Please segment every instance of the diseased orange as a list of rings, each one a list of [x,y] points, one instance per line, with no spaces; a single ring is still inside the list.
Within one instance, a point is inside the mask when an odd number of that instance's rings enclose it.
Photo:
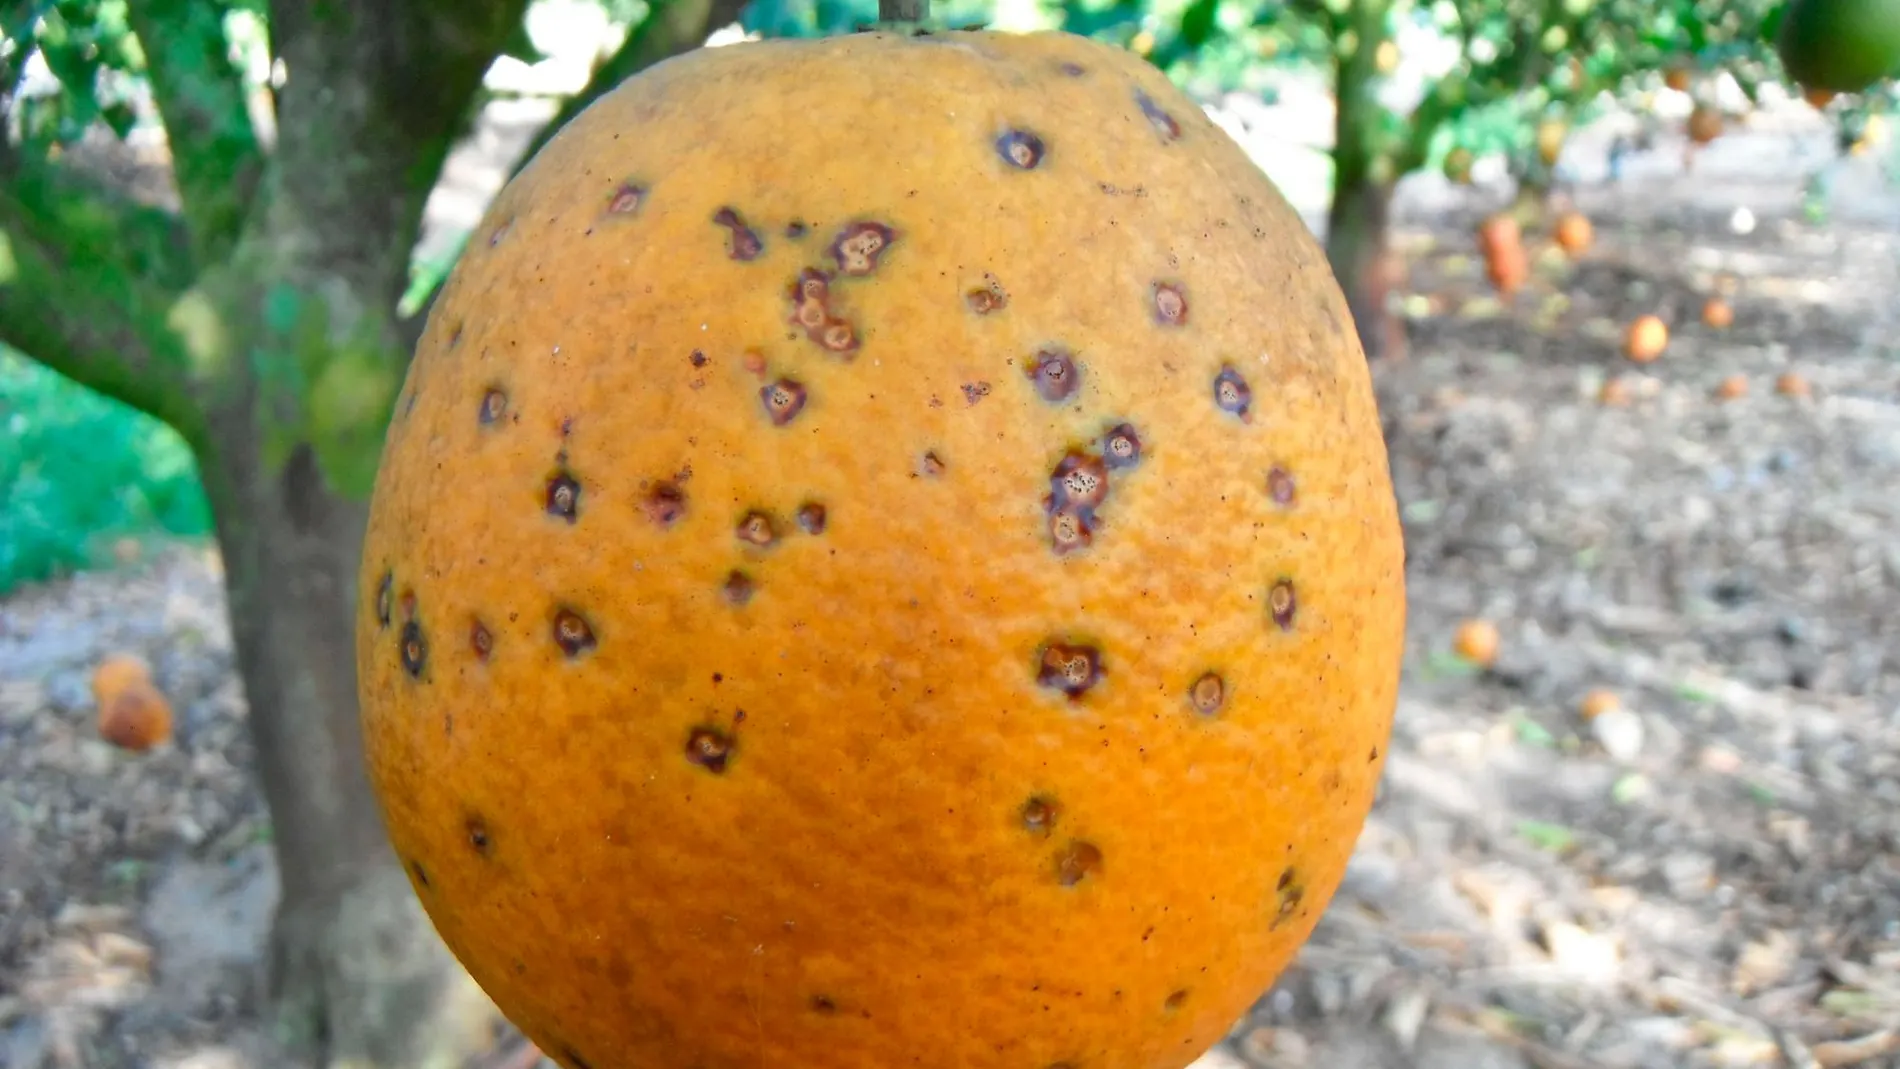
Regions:
[[[1702,308],[1702,322],[1713,329],[1725,329],[1732,325],[1734,316],[1733,307],[1719,297],[1709,297]]]
[[[1559,246],[1572,256],[1578,255],[1587,249],[1593,240],[1593,228],[1588,217],[1579,212],[1571,211],[1561,216],[1554,230],[1554,238]]]
[[[173,731],[173,715],[169,704],[161,691],[150,680],[134,680],[112,694],[98,707],[97,730],[103,740],[117,747],[135,752],[147,751],[170,739]]]
[[[1654,314],[1646,314],[1633,321],[1627,330],[1625,340],[1625,354],[1630,360],[1640,363],[1647,363],[1655,360],[1663,353],[1668,341],[1668,330],[1662,320]]]
[[[1738,399],[1746,395],[1748,391],[1748,381],[1746,376],[1738,373],[1727,376],[1722,379],[1715,390],[1716,397],[1720,400],[1733,400]]]
[[[432,311],[386,441],[360,573],[359,681],[368,761],[392,839],[435,926],[504,1012],[568,1069],[672,1066],[867,1069],[907,1065],[1178,1069],[1218,1040],[1281,971],[1333,896],[1370,805],[1392,720],[1404,624],[1402,539],[1367,367],[1340,289],[1302,220],[1237,145],[1149,63],[1073,36],[956,33],[751,43],[694,52],[628,80],[573,121],[499,194]]]
[[[1595,688],[1585,694],[1579,704],[1579,714],[1583,720],[1591,720],[1606,713],[1622,708],[1622,701],[1616,692],[1601,688]]]
[[[1693,109],[1687,121],[1687,130],[1690,140],[1697,145],[1706,144],[1716,139],[1723,132],[1724,122],[1722,114],[1717,110],[1707,105],[1698,104]]]
[[[1470,619],[1461,623],[1454,634],[1453,649],[1457,655],[1474,664],[1488,668],[1495,663],[1500,648],[1500,636],[1496,625],[1490,621],[1482,619]]]
[[[1808,379],[1797,371],[1785,371],[1778,376],[1776,383],[1776,389],[1779,394],[1786,396],[1803,398],[1811,396],[1812,389]]]
[[[144,659],[134,654],[116,651],[103,657],[94,667],[91,679],[91,689],[96,704],[103,706],[109,699],[135,683],[150,680],[150,667]]]
[[[1605,380],[1599,389],[1598,398],[1599,403],[1607,407],[1626,407],[1633,401],[1633,393],[1628,383],[1622,377],[1612,377]]]

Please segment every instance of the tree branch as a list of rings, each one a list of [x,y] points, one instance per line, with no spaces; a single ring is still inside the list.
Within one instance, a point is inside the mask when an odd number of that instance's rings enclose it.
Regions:
[[[180,431],[194,446],[202,441],[202,415],[197,404],[189,362],[165,318],[188,272],[181,231],[164,213],[80,194],[76,183],[39,173],[20,176],[0,189],[0,341],[70,379],[156,417]]]
[[[264,162],[248,110],[243,79],[229,59],[221,7],[210,0],[133,0],[128,11],[131,24],[145,52],[148,76],[167,135],[194,252],[200,265],[216,262],[232,249],[252,203]]]
[[[516,169],[526,165],[552,137],[594,101],[640,71],[659,62],[702,46],[709,33],[737,19],[749,0],[657,0],[647,16],[629,35],[620,48],[594,70],[585,88],[564,102],[555,116],[540,131],[520,158]]]

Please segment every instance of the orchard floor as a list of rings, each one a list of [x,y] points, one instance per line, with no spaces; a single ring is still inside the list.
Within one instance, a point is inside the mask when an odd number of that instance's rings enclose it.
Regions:
[[[1752,233],[1734,233],[1724,199],[1680,178],[1577,194],[1597,220],[1598,243],[1573,266],[1550,262],[1508,310],[1491,298],[1470,255],[1470,204],[1404,227],[1417,307],[1408,357],[1377,372],[1409,541],[1410,649],[1386,781],[1346,883],[1299,962],[1203,1066],[1471,1069],[1717,1066],[1900,1066],[1900,332],[1900,233],[1886,220],[1813,227],[1764,209]],[[177,546],[117,574],[89,574],[0,601],[0,1064],[10,1069],[277,1069],[256,1015],[256,964],[275,889],[213,556]],[[95,741],[87,672],[102,653],[142,652],[180,711],[176,745],[136,758]],[[1671,321],[1674,337],[1661,360],[1640,368],[1621,357],[1618,324],[1653,309]],[[1456,624],[1473,616],[1495,621],[1504,641],[1494,667],[1477,672],[1447,652]],[[1731,328],[1701,326],[1701,302],[1726,270],[1738,280]],[[1583,722],[1578,700],[1599,686],[1618,693],[1627,712]],[[532,1069],[535,1055],[503,1040],[482,1069]],[[1623,376],[1633,400],[1621,408],[1597,400],[1605,376]],[[1804,375],[1812,397],[1778,394],[1778,375]],[[1746,395],[1718,400],[1718,382],[1743,375]]]

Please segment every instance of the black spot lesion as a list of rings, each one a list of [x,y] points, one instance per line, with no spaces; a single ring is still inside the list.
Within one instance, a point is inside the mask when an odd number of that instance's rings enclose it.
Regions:
[[[1213,716],[1219,714],[1225,706],[1228,697],[1226,681],[1218,672],[1208,671],[1199,676],[1189,688],[1189,699],[1195,710],[1205,716]]]
[[[479,855],[485,857],[489,856],[492,850],[492,840],[488,826],[484,818],[477,814],[471,814],[465,818],[464,826],[465,838],[470,847]]]
[[[500,386],[490,386],[485,391],[478,405],[478,421],[480,425],[488,426],[500,423],[508,410],[509,396]]]
[[[494,640],[492,632],[480,619],[475,619],[471,622],[470,631],[470,647],[478,661],[487,662],[492,654]]]
[[[845,227],[833,242],[828,251],[837,265],[839,273],[848,277],[859,277],[869,275],[877,269],[882,255],[897,239],[897,232],[887,225],[873,221],[857,221]]]
[[[1047,795],[1038,794],[1029,798],[1023,802],[1018,811],[1018,821],[1025,830],[1037,835],[1046,837],[1054,831],[1060,811],[1058,804],[1054,798]]]
[[[1250,420],[1252,409],[1252,392],[1248,383],[1232,365],[1224,365],[1213,380],[1212,391],[1213,399],[1218,408],[1245,421]]]
[[[1137,428],[1130,423],[1123,422],[1104,432],[1102,443],[1102,459],[1110,470],[1132,469],[1140,464],[1143,453],[1143,443]]]
[[[610,195],[606,210],[609,215],[628,216],[637,214],[646,200],[648,189],[644,184],[629,180],[620,183]]]
[[[1037,683],[1043,687],[1060,691],[1073,700],[1078,699],[1099,683],[1105,673],[1100,651],[1097,647],[1085,644],[1051,641],[1044,644],[1037,654]]]
[[[1153,316],[1156,323],[1165,326],[1183,326],[1187,324],[1189,308],[1185,288],[1177,282],[1157,281],[1152,284],[1152,300]]]
[[[1052,547],[1058,555],[1065,555],[1090,546],[1097,521],[1097,511],[1107,498],[1110,486],[1107,463],[1101,458],[1087,453],[1071,450],[1056,466],[1051,475],[1051,491],[1043,500]]]
[[[379,584],[375,600],[375,613],[380,626],[387,627],[392,621],[394,601],[393,570],[385,570]]]
[[[965,295],[966,306],[977,315],[986,316],[1004,310],[1009,304],[1008,293],[994,274],[985,274],[983,284],[970,288]]]
[[[1059,404],[1074,396],[1080,386],[1081,372],[1075,357],[1067,348],[1056,344],[1039,348],[1031,362],[1025,364],[1024,373],[1043,400]]]
[[[844,315],[835,313],[832,307],[831,274],[817,268],[803,268],[788,290],[792,309],[789,321],[803,330],[808,339],[828,351],[847,358],[861,345],[856,328]]]
[[[567,1069],[594,1069],[590,1062],[579,1054],[570,1046],[562,1046],[561,1051],[561,1057],[567,1064]]]
[[[806,405],[808,397],[806,387],[795,379],[781,378],[760,388],[759,395],[761,403],[768,417],[774,426],[785,426],[798,416]]]
[[[1282,507],[1290,507],[1295,503],[1297,492],[1296,482],[1291,473],[1279,466],[1275,466],[1267,473],[1266,486],[1270,500],[1275,504]]]
[[[420,679],[426,666],[428,651],[426,638],[419,621],[412,619],[405,622],[400,632],[400,659],[405,672],[413,679]]]
[[[1179,122],[1165,110],[1145,91],[1137,89],[1134,94],[1138,106],[1158,135],[1166,142],[1173,142],[1180,138],[1182,131]]]
[[[826,530],[828,522],[828,510],[824,504],[814,501],[807,501],[799,507],[796,514],[796,521],[801,530],[810,535],[820,535]]]
[[[756,581],[742,570],[734,569],[727,576],[721,588],[724,599],[733,606],[744,606],[752,600],[756,593]]]
[[[809,1005],[812,1012],[825,1016],[835,1015],[838,1011],[838,1007],[834,999],[824,994],[819,994],[811,997]]]
[[[1007,164],[1020,170],[1036,169],[1046,157],[1046,146],[1041,136],[1026,130],[1012,129],[1004,132],[997,139],[994,147],[999,157]]]
[[[1189,989],[1177,989],[1169,994],[1164,1002],[1164,1010],[1171,1013],[1176,1012],[1184,1007],[1189,997]]]
[[[663,480],[647,488],[642,505],[643,510],[651,522],[663,528],[671,527],[686,515],[688,500],[684,489],[677,481]]]
[[[1287,866],[1276,881],[1274,893],[1274,916],[1270,927],[1276,930],[1292,919],[1299,913],[1304,897],[1304,882],[1295,867]]]
[[[1281,631],[1292,631],[1298,606],[1296,592],[1293,581],[1289,578],[1280,578],[1268,590],[1268,608],[1272,619]]]
[[[711,220],[727,231],[727,248],[729,258],[736,261],[749,262],[758,258],[764,251],[764,242],[758,232],[747,224],[743,218],[734,208],[728,206],[719,208]]]
[[[1056,855],[1053,866],[1056,880],[1063,887],[1073,887],[1098,872],[1104,860],[1103,852],[1095,844],[1082,840],[1070,840]]]
[[[577,611],[570,608],[560,608],[555,612],[551,627],[553,638],[556,644],[569,659],[577,658],[598,647],[598,640],[592,624]]]
[[[424,890],[431,888],[431,881],[425,868],[419,860],[411,859],[410,868],[416,882]]]
[[[562,519],[571,524],[577,522],[582,490],[580,482],[565,470],[558,470],[548,478],[545,490],[545,510],[548,515]]]
[[[770,513],[761,509],[753,509],[744,514],[740,519],[735,529],[735,534],[739,541],[751,546],[763,549],[772,547],[778,540],[777,524]]]
[[[737,751],[736,740],[733,735],[716,726],[703,724],[690,729],[685,745],[685,755],[688,761],[715,774],[723,774]]]

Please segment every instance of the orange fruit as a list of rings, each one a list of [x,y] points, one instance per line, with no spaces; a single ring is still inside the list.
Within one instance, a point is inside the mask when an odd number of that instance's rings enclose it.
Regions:
[[[1579,714],[1585,720],[1590,720],[1609,712],[1622,708],[1622,701],[1616,693],[1606,689],[1598,688],[1588,691],[1582,698],[1579,705]]]
[[[1748,391],[1748,381],[1745,375],[1739,374],[1732,374],[1722,379],[1715,391],[1716,397],[1720,400],[1733,400],[1738,399],[1746,395]]]
[[[161,691],[150,680],[139,679],[130,682],[110,695],[98,708],[97,731],[103,740],[117,747],[135,752],[147,751],[168,740],[173,733],[173,712]]]
[[[122,652],[107,655],[95,665],[91,679],[91,686],[95,704],[103,706],[114,696],[133,684],[150,681],[150,670],[146,660],[136,655]]]
[[[1802,94],[1803,98],[1809,105],[1817,110],[1823,110],[1830,104],[1837,94],[1834,90],[1817,87],[1803,87]]]
[[[1546,166],[1554,166],[1560,158],[1568,133],[1567,124],[1559,120],[1551,119],[1540,122],[1535,131],[1535,141],[1539,156]]]
[[[1490,667],[1496,662],[1500,644],[1500,634],[1494,623],[1481,619],[1470,619],[1461,623],[1454,634],[1453,651],[1468,662],[1484,667]]]
[[[1709,297],[1703,307],[1701,317],[1704,324],[1715,329],[1725,329],[1732,325],[1734,315],[1732,306],[1719,297]]]
[[[1691,141],[1698,145],[1710,143],[1722,133],[1724,126],[1723,114],[1708,105],[1697,104],[1687,119],[1687,132]]]
[[[1603,382],[1598,393],[1598,402],[1607,407],[1626,407],[1633,401],[1633,393],[1627,381],[1620,377],[1612,377]]]
[[[1571,211],[1561,216],[1555,228],[1554,235],[1556,242],[1566,252],[1574,256],[1579,254],[1588,248],[1593,238],[1593,228],[1588,217],[1579,212]]]
[[[1812,388],[1807,378],[1798,372],[1794,371],[1785,371],[1778,376],[1776,383],[1776,389],[1778,393],[1785,396],[1803,398],[1811,396]]]
[[[1630,324],[1625,336],[1625,354],[1630,360],[1640,363],[1648,363],[1660,356],[1666,347],[1668,339],[1668,328],[1657,315],[1649,314],[1639,317]]]
[[[433,307],[386,436],[359,573],[358,678],[367,761],[391,841],[436,929],[493,1001],[563,1066],[1057,1066],[1180,1069],[1220,1038],[1284,969],[1335,892],[1371,804],[1391,726],[1404,630],[1403,546],[1369,370],[1323,248],[1251,159],[1158,69],[1125,51],[1062,33],[869,33],[698,50],[622,82],[564,128],[498,195]]]
[[[1687,65],[1675,65],[1666,70],[1664,74],[1664,81],[1667,88],[1679,92],[1685,92],[1690,88],[1691,80],[1691,71]]]

